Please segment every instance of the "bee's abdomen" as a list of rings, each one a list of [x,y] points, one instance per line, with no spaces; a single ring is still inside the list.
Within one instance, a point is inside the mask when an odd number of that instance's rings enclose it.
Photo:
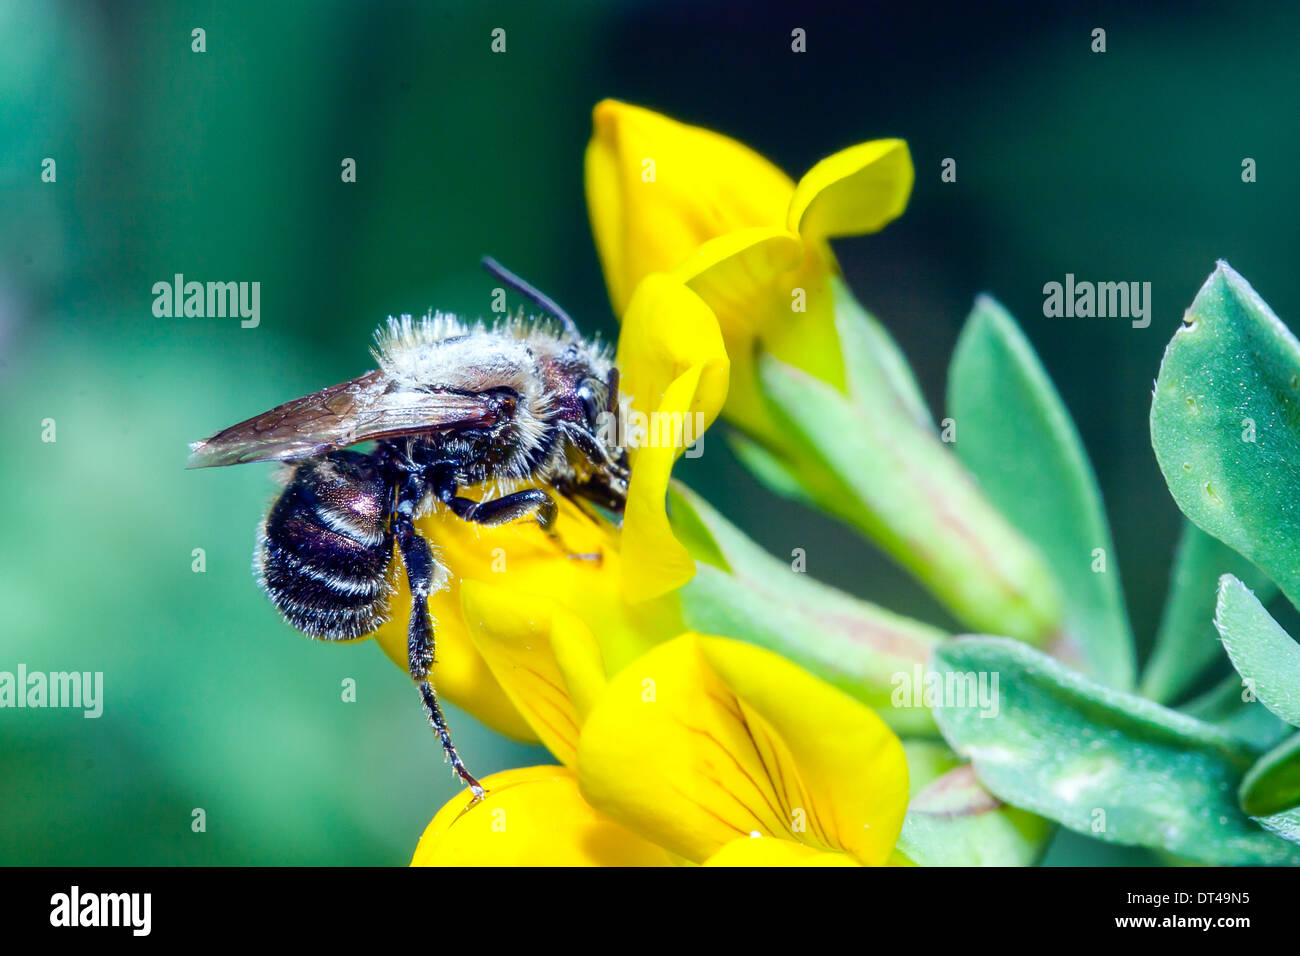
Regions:
[[[255,562],[263,589],[292,626],[312,636],[332,640],[349,640],[375,630],[383,621],[392,589],[388,571],[393,559],[393,537],[388,523],[392,492],[367,457],[353,452],[335,452],[300,464],[262,525]]]

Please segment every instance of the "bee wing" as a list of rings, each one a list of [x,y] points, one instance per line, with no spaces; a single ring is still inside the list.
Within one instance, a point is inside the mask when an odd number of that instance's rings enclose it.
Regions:
[[[221,466],[260,461],[296,459],[313,456],[369,440],[387,438],[446,429],[487,426],[496,422],[495,410],[482,395],[396,388],[382,370],[374,372],[286,403],[192,444],[188,468]]]

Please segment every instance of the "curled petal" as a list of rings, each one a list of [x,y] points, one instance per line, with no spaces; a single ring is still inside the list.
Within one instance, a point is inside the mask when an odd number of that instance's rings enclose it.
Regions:
[[[646,278],[637,288],[623,323],[618,352],[622,376],[620,388],[630,397],[623,437],[630,444],[631,475],[620,546],[624,571],[623,592],[629,601],[640,602],[661,596],[685,583],[694,573],[694,562],[673,535],[664,503],[674,461],[713,423],[726,398],[730,365],[715,317],[700,298],[675,279],[657,273]]]
[[[546,596],[531,594],[479,581],[465,581],[461,589],[464,611],[474,643],[513,705],[560,762],[571,767],[576,763],[576,745],[584,716],[606,685],[602,653],[589,627],[581,619]]]
[[[723,846],[719,851],[705,861],[702,865],[712,867],[857,867],[862,865],[845,853],[821,851],[807,845],[783,839],[757,838],[738,838]]]
[[[700,367],[699,384],[680,411],[702,414],[702,428],[711,425],[725,401],[730,363],[717,319],[705,302],[680,281],[662,273],[648,276],[639,286],[623,318],[616,358],[621,370],[620,391],[631,400],[631,411],[646,416],[662,406],[669,387],[694,367]],[[634,462],[641,449],[633,448],[629,452]]]
[[[878,231],[902,213],[909,199],[914,179],[914,170],[906,142],[894,138],[863,143],[838,152],[820,161],[798,183],[788,212],[787,227],[811,242]]]
[[[469,794],[459,794],[438,812],[421,837],[410,865],[414,866],[669,866],[675,862],[667,852],[603,816],[582,799],[572,772],[560,767],[541,766],[512,770],[490,776],[482,781],[488,793],[484,801],[466,812]]]
[[[756,226],[779,226],[784,222],[795,185],[782,171],[748,147],[717,132],[675,121],[657,112],[606,99],[593,110],[593,136],[586,153],[585,176],[588,205],[597,247],[616,314],[623,314],[638,283],[649,273],[671,269],[703,242],[736,230]]]
[[[772,328],[791,319],[791,282],[804,259],[803,244],[799,236],[784,229],[763,227],[741,230],[704,243],[672,271],[673,275],[685,283],[702,298],[715,315],[730,355],[739,352],[735,345],[764,334]]]
[[[599,644],[588,625],[575,614],[558,607],[552,617],[550,639],[552,652],[579,721],[583,722],[606,686],[607,679],[603,656]]]
[[[730,420],[753,435],[767,435],[777,428],[765,407],[757,377],[755,358],[760,348],[842,390],[845,379],[840,345],[834,319],[829,258],[786,229],[757,228],[740,231],[706,243],[672,272],[698,294],[715,314],[733,365],[725,412]]]
[[[672,468],[678,453],[671,445],[656,444],[640,450],[632,472],[625,510],[621,548],[624,564],[623,592],[630,602],[637,603],[664,595],[689,581],[695,573],[695,564],[687,550],[675,537],[666,510],[666,496]],[[695,365],[671,384],[657,414],[671,414],[689,401],[689,395],[697,390],[701,369]]]
[[[861,862],[877,865],[888,861],[902,824],[907,798],[907,767],[900,742],[870,709],[779,656],[740,642],[688,633],[657,647],[616,675],[587,718],[579,744],[578,768],[582,790],[589,802],[623,824],[690,860],[702,862],[734,839],[755,834],[795,841],[819,850],[848,852]]]

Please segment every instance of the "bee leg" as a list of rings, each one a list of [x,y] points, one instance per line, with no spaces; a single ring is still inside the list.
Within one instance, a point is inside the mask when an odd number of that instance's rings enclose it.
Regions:
[[[435,576],[436,563],[429,545],[416,531],[408,516],[398,513],[394,519],[395,536],[402,554],[412,598],[412,607],[408,630],[408,652],[410,675],[417,684],[428,721],[440,740],[445,754],[454,771],[473,793],[472,806],[483,799],[485,790],[466,768],[453,743],[431,681],[435,641],[428,610],[428,598]]]
[[[549,531],[553,525],[557,514],[557,507],[553,498],[542,489],[527,489],[499,497],[478,502],[466,497],[453,497],[446,503],[462,519],[486,526],[493,527],[512,522],[534,514],[543,530]]]
[[[447,503],[458,516],[465,520],[490,527],[502,525],[535,514],[540,527],[559,544],[568,557],[575,559],[600,561],[600,554],[573,553],[563,542],[554,530],[558,510],[555,500],[546,492],[540,489],[526,489],[502,497],[479,502],[463,497],[453,497]]]

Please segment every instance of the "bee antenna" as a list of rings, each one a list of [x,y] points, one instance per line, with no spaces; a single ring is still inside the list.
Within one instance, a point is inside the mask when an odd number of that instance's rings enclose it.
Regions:
[[[490,256],[484,256],[481,261],[485,270],[524,297],[528,299],[545,312],[559,320],[567,336],[581,338],[575,322],[562,308],[549,297],[507,269]]]

